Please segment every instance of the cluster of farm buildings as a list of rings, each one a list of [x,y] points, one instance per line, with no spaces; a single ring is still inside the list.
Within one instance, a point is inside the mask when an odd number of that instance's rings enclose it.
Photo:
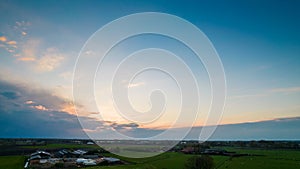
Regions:
[[[30,155],[25,163],[24,168],[71,168],[87,166],[104,165],[123,164],[124,162],[117,158],[107,157],[102,156],[95,152],[91,151],[87,151],[78,149],[79,150],[72,150],[65,149],[58,151],[55,153],[51,153],[44,151],[37,151],[33,153]]]

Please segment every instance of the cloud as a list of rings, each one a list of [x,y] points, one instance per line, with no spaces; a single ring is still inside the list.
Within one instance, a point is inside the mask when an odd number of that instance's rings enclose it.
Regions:
[[[7,37],[3,36],[1,36],[0,39],[1,42],[6,42],[1,44],[0,43],[0,47],[4,48],[7,52],[11,53],[15,53],[15,49],[17,48],[17,42],[15,41],[8,41]]]
[[[20,54],[23,58],[36,58],[38,55],[38,51],[39,53],[38,48],[40,47],[41,41],[41,40],[30,38],[32,39],[27,40],[22,46],[22,50]]]
[[[16,51],[12,49],[8,49],[6,50],[10,53],[14,53]]]
[[[279,93],[289,94],[292,93],[296,93],[300,92],[300,87],[287,87],[285,88],[277,88],[266,90],[260,93],[256,94],[251,94],[239,95],[231,96],[228,98],[235,99],[242,99],[247,98],[264,97],[272,95],[270,94]]]
[[[6,43],[2,43],[0,47],[4,48],[7,52],[14,56],[17,61],[26,62],[30,62],[30,67],[31,65],[35,71],[40,72],[47,72],[52,71],[59,66],[64,59],[66,54],[61,53],[57,48],[50,46],[47,47],[43,46],[42,39],[31,37],[26,36],[27,34],[28,28],[31,24],[30,22],[22,21],[17,21],[13,27],[7,34],[12,36],[14,40],[9,40],[11,37],[3,36],[0,37],[0,41],[4,42]]]
[[[18,21],[14,24],[16,25],[7,25],[8,27],[6,33],[6,35],[0,36],[0,41],[5,43],[0,46],[1,47],[5,49],[8,52],[12,54],[14,55],[12,56],[21,56],[21,54],[24,54],[24,52],[21,50],[25,50],[25,54],[26,54],[26,50],[29,49],[30,51],[30,48],[27,48],[29,46],[23,46],[24,43],[26,45],[27,43],[24,38],[25,34],[26,36],[27,34],[28,27],[32,24],[31,23],[24,21]],[[20,50],[12,50],[15,49],[19,49],[20,46]],[[17,39],[15,40],[8,40],[10,39]],[[28,56],[25,57],[28,58]]]
[[[88,50],[83,53],[86,55],[95,55],[96,53],[95,52],[91,50]]]
[[[14,26],[13,29],[14,27],[15,32],[19,34],[19,33],[24,36],[27,35],[27,32],[26,32],[31,25],[31,23],[26,21],[17,21]]]
[[[63,99],[53,96],[47,91],[34,89],[34,87],[30,88],[30,86],[22,84],[22,85],[0,80],[0,126],[1,130],[0,135],[1,138],[6,137],[36,137],[75,138],[73,137],[82,138],[86,138],[86,136],[82,130],[80,125],[76,116],[67,113],[59,110],[59,105],[65,103]]]
[[[286,88],[279,88],[271,89],[270,92],[273,93],[293,93],[300,92],[300,87],[290,87]]]
[[[15,41],[10,41],[6,42],[8,45],[16,45],[18,43]]]
[[[74,107],[72,102],[53,95],[50,91],[41,89],[32,84],[23,84],[19,82],[15,83],[11,81],[0,80],[0,126],[1,130],[0,134],[0,138],[6,137],[21,138],[35,137],[56,138],[87,138],[79,122],[77,117],[74,112]],[[85,131],[90,132],[94,131],[102,136],[113,131],[111,126],[112,122],[103,121],[88,117],[82,115],[81,120],[89,125],[85,127]],[[114,122],[114,127],[119,129],[132,128],[136,125],[131,124],[118,126],[118,124]]]
[[[122,124],[110,121],[103,121],[84,116],[80,117],[81,122],[87,124],[83,130],[80,124],[77,117],[73,112],[74,108],[72,102],[53,95],[52,92],[39,88],[32,84],[22,84],[18,82],[0,80],[0,129],[1,127],[0,137],[11,137],[20,138],[24,137],[69,138],[87,138],[84,131],[94,136],[98,136],[102,139],[113,139],[111,133],[116,131],[131,137],[142,138],[154,136],[163,132],[163,129],[141,128],[137,123],[124,123]],[[300,117],[290,117],[288,118],[281,118],[264,121],[246,123],[222,125],[218,126],[214,134],[212,135],[211,140],[242,140],[265,139],[300,139]],[[194,127],[185,139],[197,139],[203,127]],[[173,128],[168,136],[169,139],[176,138],[177,134],[184,128]],[[205,126],[208,128],[212,126]]]
[[[46,72],[51,71],[58,67],[64,59],[66,57],[55,48],[48,48],[42,57],[39,59],[37,61],[36,69],[41,72]]]
[[[30,22],[24,21],[16,21],[16,26],[23,28],[24,27],[29,26],[32,24]]]
[[[258,97],[264,97],[268,95],[266,94],[247,94],[249,95],[245,94],[247,95],[239,95],[231,96],[228,98],[233,99],[240,99]]]
[[[135,129],[139,127],[139,125],[135,123],[131,123],[125,124],[127,123],[123,124],[113,123],[111,124],[112,128],[113,128],[117,130],[131,130]]]
[[[47,72],[52,71],[59,66],[66,56],[57,49],[58,48],[51,47],[47,48],[43,51],[41,46],[42,42],[41,40],[33,38],[32,38],[30,39],[29,39],[23,44],[21,48],[21,52],[14,55],[15,56],[16,56],[18,61],[29,62],[33,63],[33,65],[34,69],[38,72]],[[14,42],[10,41],[10,44],[15,45],[18,43],[13,44],[15,43]]]
[[[129,88],[138,87],[145,84],[144,82],[140,82],[138,83],[130,83],[127,87]]]
[[[42,105],[38,105],[34,106],[30,106],[33,108],[38,109],[36,110],[48,111],[49,109]]]
[[[247,122],[243,123],[235,124],[219,125],[215,131],[209,139],[210,140],[259,140],[263,139],[282,140],[296,140],[300,139],[300,133],[298,132],[300,129],[300,117],[289,117],[287,118],[281,118],[264,121],[252,122],[251,123]],[[138,124],[133,123],[125,124],[120,124],[110,123],[109,126],[113,127],[114,130],[118,132],[131,137],[140,138],[148,138],[162,133],[166,130],[162,129],[139,128]],[[190,140],[198,140],[201,131],[202,133],[204,128],[208,129],[213,126],[206,126],[204,127],[193,127],[185,138],[185,139]],[[178,133],[182,133],[186,128],[171,128],[169,133],[164,136],[164,139],[172,140],[172,138],[178,138]],[[94,133],[100,130],[100,131],[107,128],[103,127],[92,130],[92,128],[85,131]]]
[[[29,100],[24,103],[26,104],[34,104],[35,102],[31,100]]]
[[[7,38],[4,36],[0,36],[0,41],[5,42],[7,41]]]
[[[72,78],[73,73],[69,71],[65,72],[62,73],[58,75],[66,80],[71,80]]]
[[[9,99],[16,99],[20,97],[18,93],[17,92],[5,91],[3,92],[0,93],[0,94],[5,97]]]
[[[75,106],[72,102],[65,102],[65,103],[61,105],[60,111],[66,112],[73,115],[77,115],[76,111]]]
[[[16,60],[20,61],[29,62],[37,60],[33,57],[21,57]]]

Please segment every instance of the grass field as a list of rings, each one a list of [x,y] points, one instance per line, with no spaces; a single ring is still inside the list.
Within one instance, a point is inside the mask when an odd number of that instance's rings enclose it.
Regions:
[[[23,169],[24,165],[25,157],[23,156],[0,156],[0,169]]]
[[[286,150],[263,150],[243,149],[228,149],[234,151],[241,153],[244,153],[260,155],[262,156],[246,156],[242,157],[230,158],[223,163],[218,169],[237,169],[241,168],[246,169],[251,169],[255,168],[264,169],[296,169],[300,168],[300,151]]]
[[[263,150],[247,149],[225,148],[226,150],[246,154],[252,154],[257,156],[230,157],[224,156],[212,156],[214,160],[215,164],[215,169],[257,169],[255,168],[264,169],[296,169],[300,168],[300,151],[286,150]],[[184,164],[189,157],[193,156],[179,153],[166,153],[161,155],[154,157],[143,159],[130,159],[126,158],[125,160],[136,164],[132,165],[120,166],[94,167],[90,169],[180,169],[184,168]]]
[[[246,149],[228,148],[224,148],[227,150],[245,154],[253,154],[258,156],[229,157],[225,156],[212,156],[214,160],[216,169],[257,169],[255,168],[264,169],[296,169],[300,168],[300,151],[286,150],[264,150]],[[131,164],[125,165],[108,166],[104,166],[86,167],[89,169],[183,169],[185,163],[187,159],[194,155],[189,155],[180,153],[168,152],[155,157],[139,159],[119,157],[111,154],[104,154],[104,155],[117,157],[121,159],[130,163]],[[21,156],[0,156],[0,169],[21,169],[24,165],[24,161],[25,157]]]

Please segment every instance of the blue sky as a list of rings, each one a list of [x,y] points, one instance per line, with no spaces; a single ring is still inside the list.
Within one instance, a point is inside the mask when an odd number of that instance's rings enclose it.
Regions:
[[[250,122],[257,122],[282,118],[294,118],[298,120],[300,108],[299,104],[300,98],[300,21],[300,1],[288,1],[212,1],[206,2],[196,1],[69,1],[1,1],[0,6],[1,23],[0,28],[0,74],[1,86],[1,115],[7,122],[2,126],[3,130],[2,137],[8,136],[9,131],[14,132],[23,124],[12,122],[18,119],[18,113],[28,114],[22,119],[28,123],[35,123],[30,120],[40,116],[33,114],[39,112],[44,113],[45,117],[49,116],[66,119],[59,123],[67,128],[70,135],[78,136],[76,132],[80,133],[77,122],[74,118],[75,113],[72,102],[72,75],[77,56],[85,42],[93,33],[106,24],[122,16],[139,12],[161,12],[176,15],[192,23],[202,30],[210,40],[216,49],[223,64],[226,76],[227,86],[227,100],[221,124],[230,124]],[[164,37],[147,35],[128,39],[124,45],[120,44],[111,63],[117,60],[119,55],[131,53],[132,51],[146,47],[160,47],[179,53],[185,51],[178,43]],[[183,58],[188,62],[200,85],[204,97],[209,97],[209,86],[205,69],[188,54]],[[167,78],[161,83],[151,81],[162,76],[152,77],[156,73],[147,75],[143,78],[137,79],[136,84],[150,84],[161,85],[172,93],[177,88],[171,84],[172,80]],[[163,120],[151,125],[140,125],[138,128],[151,130],[169,125],[168,120],[173,121],[170,115]],[[145,97],[138,87],[134,96],[138,98],[135,106],[142,110],[148,110],[147,103],[140,100]],[[96,108],[90,105],[84,97],[80,103],[84,112],[97,112]],[[109,126],[116,122],[120,126],[130,122],[119,121],[113,116],[107,116],[107,121],[114,121],[103,126]],[[36,127],[28,128],[28,136],[37,136],[44,131],[37,131]],[[106,107],[101,107],[103,111],[113,111],[108,102]],[[203,111],[208,110],[206,99],[203,103]],[[176,107],[176,100],[172,100],[170,107]],[[204,122],[198,118],[196,124],[201,126]],[[286,123],[282,128],[289,128]],[[47,117],[41,119],[47,121]],[[300,136],[289,136],[291,138]]]

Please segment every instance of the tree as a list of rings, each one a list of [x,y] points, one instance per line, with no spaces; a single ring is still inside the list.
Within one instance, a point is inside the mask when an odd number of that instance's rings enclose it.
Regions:
[[[205,155],[201,155],[203,156],[194,156],[188,159],[185,165],[186,169],[212,169],[214,166],[214,162],[212,157]]]

